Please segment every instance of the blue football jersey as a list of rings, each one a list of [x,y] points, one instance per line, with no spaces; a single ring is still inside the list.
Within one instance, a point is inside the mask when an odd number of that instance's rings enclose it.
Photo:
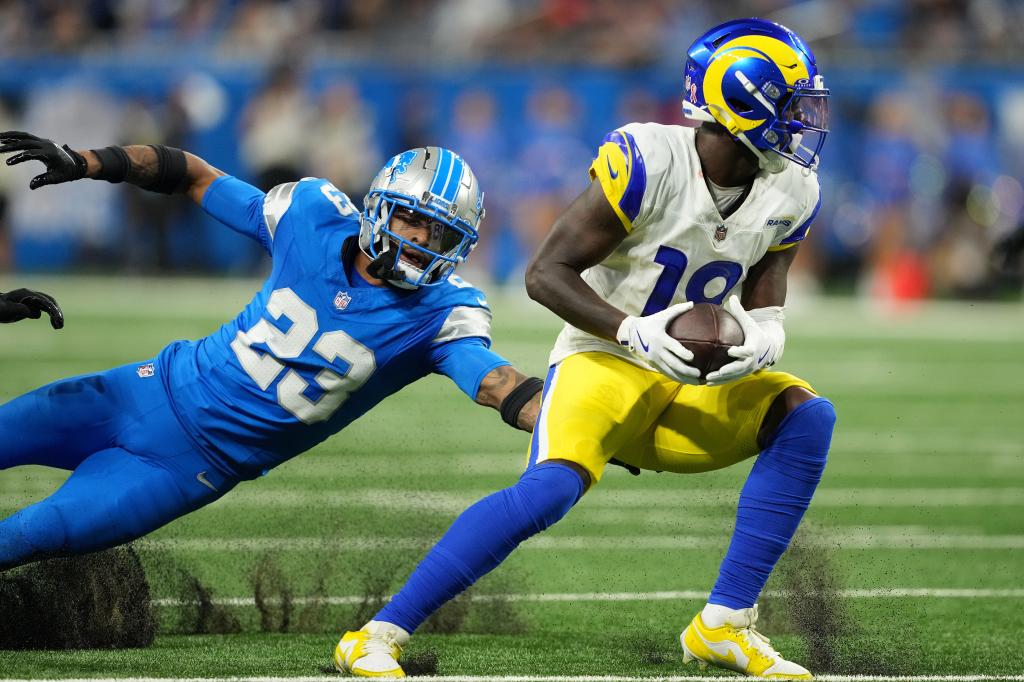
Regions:
[[[226,225],[257,240],[273,256],[272,272],[253,300],[236,318],[203,340],[173,342],[158,355],[158,370],[182,426],[202,449],[241,477],[253,477],[326,439],[391,394],[431,372],[447,374],[472,398],[485,374],[507,362],[489,350],[490,314],[483,293],[454,276],[442,284],[410,291],[369,285],[351,268],[351,259],[358,247],[359,213],[348,197],[324,179],[308,179],[279,186],[266,193],[228,175],[215,181],[204,195],[203,208]]]

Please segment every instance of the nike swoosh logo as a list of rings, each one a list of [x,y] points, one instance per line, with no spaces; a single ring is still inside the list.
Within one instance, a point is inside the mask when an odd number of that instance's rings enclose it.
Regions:
[[[643,348],[644,352],[648,352],[649,350],[649,345],[645,343],[639,333],[640,332],[636,332],[637,339],[639,342],[641,347]]]
[[[606,161],[609,173],[611,179],[617,179],[619,173],[614,170],[611,165],[610,159],[606,158]]]
[[[202,484],[215,492],[219,492],[215,486],[206,478],[206,473],[208,473],[204,471],[200,472],[196,475],[197,480]]]
[[[769,353],[771,349],[769,347],[762,355],[757,362],[759,366],[762,363]]]
[[[736,667],[736,660],[734,652],[730,650],[727,655],[724,656],[714,649],[709,648],[709,651],[717,661],[732,667]]]
[[[740,650],[740,655],[744,659],[743,663],[737,662],[736,649],[740,649],[739,644],[729,641],[713,642],[704,637],[696,627],[694,630],[698,637],[705,645],[714,658],[719,662],[741,672],[745,672],[745,668],[749,663],[749,658]]]

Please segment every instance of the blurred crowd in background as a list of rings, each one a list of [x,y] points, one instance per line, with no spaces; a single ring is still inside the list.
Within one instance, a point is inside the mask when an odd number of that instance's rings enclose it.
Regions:
[[[488,215],[469,275],[517,287],[525,262],[561,210],[587,185],[587,167],[605,131],[631,121],[682,123],[679,109],[685,48],[714,23],[740,16],[764,16],[789,26],[809,40],[832,93],[832,128],[820,169],[824,205],[798,259],[797,282],[807,288],[860,292],[887,299],[1020,295],[1020,276],[994,266],[993,247],[1024,223],[1024,2],[1008,0],[399,0],[0,0],[0,129],[24,129],[78,147],[156,143],[184,147],[264,189],[304,176],[328,177],[358,203],[376,169],[392,154],[420,144],[446,145],[466,157],[484,186]],[[257,273],[267,266],[256,249],[228,230],[219,229],[186,201],[104,183],[85,182],[29,193],[30,168],[0,171],[0,270]]]

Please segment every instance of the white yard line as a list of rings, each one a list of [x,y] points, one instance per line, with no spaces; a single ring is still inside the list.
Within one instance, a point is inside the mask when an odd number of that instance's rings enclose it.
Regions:
[[[476,501],[494,492],[494,488],[483,488],[454,492],[405,489],[354,488],[347,490],[316,491],[274,488],[256,484],[239,488],[214,504],[222,508],[301,508],[315,506],[319,508],[368,508],[454,514],[460,512]],[[1024,487],[967,488],[872,488],[825,488],[817,492],[812,503],[813,508],[917,508],[952,507],[979,508],[1024,506]],[[596,490],[581,502],[583,509],[617,509],[627,513],[635,510],[695,508],[717,505],[735,506],[739,496],[739,487],[694,489],[681,486],[678,490]],[[15,507],[29,503],[57,485],[50,483],[40,488],[41,494],[34,496],[24,492],[0,494],[0,505]]]
[[[432,676],[405,678],[411,680],[423,680],[431,682],[707,682],[711,679],[726,679],[700,675],[676,675],[661,677],[646,677],[626,675],[438,675]],[[335,682],[346,679],[334,674],[315,677],[155,677],[85,678],[52,678],[25,680],[0,678],[8,682],[90,682],[99,682],[107,680],[114,682]],[[814,679],[820,682],[986,682],[997,680],[1005,680],[1009,682],[1024,682],[1024,675],[815,675]]]
[[[289,551],[363,551],[428,549],[437,538],[421,537],[319,537],[204,537],[144,539],[136,544],[143,549],[164,551],[216,552]],[[865,529],[853,532],[829,531],[827,536],[807,539],[805,543],[834,549],[855,550],[883,549],[894,550],[946,549],[995,550],[1024,549],[1024,535],[998,535],[886,532],[882,529]],[[709,536],[702,535],[588,536],[536,536],[523,543],[521,549],[549,551],[603,551],[674,550],[724,548],[728,541],[728,533]]]
[[[467,597],[470,601],[484,603],[499,602],[566,603],[589,602],[633,602],[687,600],[705,600],[708,594],[707,590],[683,590],[677,591],[588,593],[472,594]],[[917,588],[876,588],[872,589],[846,589],[837,591],[839,596],[846,599],[931,598],[974,598],[1024,599],[1024,589]],[[375,599],[362,596],[293,597],[291,604],[298,606],[317,604],[331,606],[351,605],[385,600],[385,596]],[[256,603],[253,597],[212,599],[212,603],[219,606],[242,607],[253,607]],[[170,598],[152,600],[154,605],[160,607],[178,607],[198,603],[193,601]],[[767,591],[764,596],[779,598],[787,596],[784,591]],[[266,603],[275,604],[280,603],[280,599],[267,599]]]
[[[445,513],[458,513],[481,498],[493,493],[493,489],[466,490],[455,492],[432,492],[420,490],[360,488],[349,490],[317,491],[268,489],[257,485],[236,491],[216,503],[225,507],[291,507],[370,508]],[[818,491],[812,503],[814,508],[877,507],[1005,507],[1024,506],[1024,488],[828,488]],[[582,501],[582,509],[620,509],[624,511],[647,510],[656,507],[673,509],[717,505],[735,506],[739,496],[739,486],[730,488],[628,491],[624,490],[596,491]]]

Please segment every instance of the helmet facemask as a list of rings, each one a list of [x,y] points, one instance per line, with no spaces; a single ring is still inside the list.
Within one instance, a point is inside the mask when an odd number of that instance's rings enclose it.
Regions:
[[[400,288],[412,289],[439,284],[445,281],[476,245],[477,231],[464,220],[452,216],[450,210],[444,210],[444,200],[432,195],[419,202],[399,193],[384,191],[370,191],[375,196],[374,211],[365,213],[362,220],[372,222],[371,232],[372,237],[363,249],[372,260],[370,274]],[[420,232],[426,231],[426,239],[413,241],[413,237],[408,234],[410,228]],[[395,224],[398,219],[406,225]]]
[[[776,105],[778,112],[775,122],[762,135],[764,142],[779,155],[807,168],[816,169],[819,162],[819,155],[828,132],[829,120],[829,91],[824,87],[823,78],[819,75],[815,77],[814,87],[788,86],[783,83],[769,82],[762,89],[781,92]]]

